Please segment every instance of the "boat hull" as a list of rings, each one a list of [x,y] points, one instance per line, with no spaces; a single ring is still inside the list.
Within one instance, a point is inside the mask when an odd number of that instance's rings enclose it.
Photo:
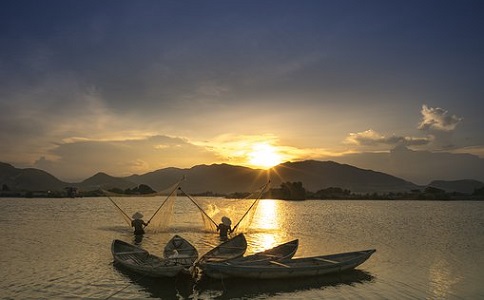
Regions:
[[[230,264],[256,264],[263,263],[269,261],[277,261],[289,259],[293,257],[298,249],[299,241],[300,240],[297,239],[284,243],[270,249],[250,255],[237,258],[229,260]]]
[[[179,247],[181,253],[183,254],[171,257],[161,258],[151,254],[147,251],[139,247],[120,240],[114,240],[112,243],[111,250],[115,264],[119,265],[128,270],[150,277],[173,277],[185,272],[193,263],[198,257],[198,253],[196,249],[184,254],[180,249],[188,249],[190,246]],[[189,245],[192,247],[188,242],[184,240]]]
[[[241,257],[245,252],[247,248],[247,242],[245,236],[241,233],[233,238],[224,242],[206,253],[196,262],[196,265],[201,266],[208,262],[221,262]]]
[[[336,273],[352,269],[358,266],[367,260],[376,250],[369,250],[322,256],[309,257],[292,259],[281,261],[271,261],[258,264],[232,264],[229,262],[206,264],[203,270],[204,274],[210,277],[220,279],[233,277],[255,279],[282,279],[323,275],[327,274]]]
[[[178,235],[174,235],[168,242],[165,246],[163,253],[164,260],[170,260],[176,264],[181,265],[187,268],[191,267],[198,258],[198,252],[196,248],[190,243],[185,239]]]

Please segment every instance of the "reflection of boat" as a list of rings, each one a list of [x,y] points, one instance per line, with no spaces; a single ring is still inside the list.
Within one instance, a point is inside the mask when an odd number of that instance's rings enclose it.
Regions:
[[[214,280],[207,276],[202,276],[193,289],[199,299],[210,299],[212,294],[218,295],[217,299],[251,299],[258,298],[265,299],[269,295],[277,295],[281,298],[293,299],[298,291],[306,291],[313,290],[309,294],[314,299],[318,298],[323,299],[332,294],[324,290],[327,288],[348,285],[354,287],[359,284],[365,284],[373,281],[375,277],[369,273],[358,269],[354,269],[336,274],[332,274],[319,276],[283,279],[265,279],[265,280],[241,278],[227,278],[223,280]],[[300,298],[309,298],[301,296]]]
[[[292,258],[295,254],[298,248],[299,242],[300,240],[297,239],[284,243],[270,249],[250,255],[237,258],[229,260],[227,263],[234,264],[261,263],[267,261],[279,261]]]
[[[230,239],[222,243],[216,247],[212,249],[205,254],[197,261],[197,265],[202,265],[208,262],[220,262],[241,257],[245,252],[247,248],[247,242],[243,232]]]
[[[189,242],[178,236],[175,236],[170,240],[165,248],[167,254],[171,251],[172,255],[164,258],[159,257],[151,254],[146,250],[136,246],[120,240],[113,240],[111,248],[112,254],[115,262],[130,270],[147,276],[156,277],[171,277],[175,276],[192,265],[198,256],[198,252]]]
[[[238,277],[255,279],[259,278],[264,279],[273,279],[290,278],[322,275],[332,273],[336,273],[347,270],[352,269],[366,261],[376,250],[372,249],[371,250],[359,251],[321,256],[297,258],[281,261],[267,261],[259,263],[239,264],[231,264],[230,262],[212,263],[208,264],[204,270],[204,274],[210,277],[217,278]]]
[[[127,297],[111,297],[125,288],[127,283],[133,284],[138,286],[137,290],[146,292],[150,296],[146,296],[142,294],[136,294],[136,299],[144,299],[148,298],[159,299],[189,299],[191,294],[193,293],[193,288],[194,282],[192,278],[181,273],[179,275],[172,277],[152,277],[133,272],[130,270],[117,264],[113,265],[119,273],[128,280],[125,282],[122,281],[114,286],[118,291],[114,293],[109,297],[104,298],[107,299],[115,298],[119,299]]]

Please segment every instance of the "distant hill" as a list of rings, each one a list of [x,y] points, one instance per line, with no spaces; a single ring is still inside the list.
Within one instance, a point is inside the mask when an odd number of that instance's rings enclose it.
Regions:
[[[447,192],[456,192],[468,194],[472,194],[476,189],[484,188],[484,183],[479,181],[466,179],[467,180],[456,180],[452,181],[438,180],[432,181],[428,186],[439,188]]]
[[[349,189],[353,192],[363,193],[370,192],[396,192],[422,188],[412,183],[384,173],[360,169],[352,166],[340,164],[329,161],[325,162],[309,160],[300,162],[287,162],[279,165],[269,170],[263,170],[225,164],[200,165],[187,169],[168,168],[141,175],[130,176],[128,179],[139,184],[144,183],[158,190],[165,188],[185,175],[186,180],[183,184],[183,189],[188,192],[195,193],[210,191],[216,193],[228,193],[253,191],[271,179],[271,187],[278,187],[283,182],[290,182],[301,181],[306,190],[314,192],[329,187],[338,187]]]
[[[301,181],[306,190],[315,192],[321,189],[331,187],[338,187],[351,190],[353,192],[360,193],[383,192],[390,192],[409,191],[420,187],[410,182],[384,173],[367,170],[344,164],[340,164],[332,161],[321,161],[307,160],[299,162],[287,162],[274,167],[271,171],[271,176],[273,184],[279,184],[282,182],[288,182]]]
[[[142,175],[136,175],[128,177],[128,179],[139,184],[144,183],[159,191],[165,189],[176,182],[184,176],[185,178],[182,185],[183,190],[189,193],[196,193],[211,192],[221,194],[225,194],[237,192],[248,192],[253,191],[264,184],[268,182],[267,171],[263,170],[225,164],[213,164],[211,165],[198,165],[188,169],[168,168],[159,170]]]
[[[173,168],[171,167],[158,170],[141,175],[132,175],[124,178],[127,180],[134,183],[138,184],[146,184],[154,189],[158,191],[164,190],[172,185],[182,178],[185,174],[185,169]]]
[[[2,187],[5,185],[11,190],[41,191],[56,190],[62,190],[71,184],[62,181],[44,171],[34,168],[18,169],[9,164],[0,162],[0,183]]]
[[[68,186],[75,186],[85,191],[95,190],[99,188],[108,189],[116,187],[122,189],[132,188],[141,184],[146,184],[158,191],[164,190],[172,185],[185,175],[186,180],[182,184],[183,190],[192,194],[196,193],[211,192],[218,194],[224,194],[253,191],[267,182],[270,177],[272,187],[279,187],[282,182],[302,182],[304,188],[308,191],[315,192],[330,187],[338,187],[350,190],[357,193],[380,193],[406,191],[422,188],[410,182],[384,173],[372,171],[330,161],[320,161],[308,160],[297,162],[286,162],[268,170],[255,169],[225,164],[198,165],[188,169],[170,168],[161,169],[141,175],[133,175],[126,177],[114,177],[101,172],[79,183],[66,183],[43,171],[35,169],[18,169],[8,164],[0,164],[0,184],[6,184],[10,189],[33,190],[61,190]]]
[[[102,172],[100,172],[85,180],[80,183],[74,184],[73,185],[78,187],[84,190],[94,190],[102,188],[102,189],[106,190],[114,188],[119,188],[124,190],[130,188],[138,186],[138,184],[123,178],[114,177],[106,174]]]

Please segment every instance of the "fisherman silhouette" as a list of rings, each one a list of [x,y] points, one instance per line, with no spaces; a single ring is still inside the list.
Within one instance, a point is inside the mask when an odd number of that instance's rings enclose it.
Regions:
[[[144,227],[148,226],[149,222],[149,220],[147,223],[142,220],[143,216],[140,212],[136,212],[132,217],[133,219],[131,222],[131,226],[134,227],[134,235],[142,235],[145,233],[144,228]]]
[[[233,232],[234,231],[231,227],[232,221],[231,223],[231,219],[225,216],[221,218],[222,223],[220,223],[217,227],[217,231],[219,231],[221,240],[227,240],[228,238],[228,234]]]

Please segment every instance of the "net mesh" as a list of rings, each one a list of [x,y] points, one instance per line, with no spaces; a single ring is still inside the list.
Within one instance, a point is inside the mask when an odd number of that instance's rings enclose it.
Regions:
[[[150,220],[150,224],[146,229],[151,232],[157,232],[162,231],[167,229],[172,222],[173,218],[173,210],[175,201],[177,198],[177,189],[178,185],[171,188],[173,192],[166,197],[164,201],[159,208],[154,214]]]
[[[209,200],[202,201],[193,199],[194,198],[184,192],[200,210],[205,230],[213,232],[217,230],[217,224],[220,223],[222,217],[228,217],[232,219],[232,228],[233,230],[235,227],[234,233],[246,231],[250,228],[252,222],[258,206],[260,198],[269,184],[267,184],[242,199],[244,200],[254,200],[250,203],[249,207],[244,210],[241,215],[240,208],[240,201],[231,205],[219,206]],[[238,219],[238,223],[234,223],[233,221]]]
[[[127,213],[116,203],[115,198],[118,197],[158,197],[163,200],[159,205],[154,213],[150,219],[145,220],[145,222],[149,221],[149,226],[147,226],[145,230],[151,232],[159,232],[167,229],[172,222],[173,216],[173,210],[175,201],[177,198],[177,191],[180,184],[183,179],[180,180],[180,181],[169,187],[161,191],[154,193],[150,194],[138,195],[132,195],[118,194],[111,192],[103,190],[102,191],[108,198],[113,204],[121,215],[126,223],[131,227],[131,223],[132,219],[128,213]]]
[[[214,218],[220,211],[216,205],[214,204],[208,204],[206,210],[205,209],[206,215],[202,212],[200,212],[201,214],[204,226],[204,229],[208,231],[216,231],[216,223],[214,223]]]

